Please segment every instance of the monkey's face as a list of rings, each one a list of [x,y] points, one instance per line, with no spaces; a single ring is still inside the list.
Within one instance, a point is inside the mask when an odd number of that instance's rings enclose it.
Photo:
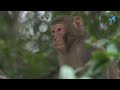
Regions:
[[[63,37],[65,33],[65,28],[64,24],[54,24],[56,25],[52,25],[51,29],[53,38],[53,44],[54,48],[59,49],[66,47],[65,46]]]
[[[82,19],[78,16],[74,16],[76,17],[68,17],[61,19],[63,18],[58,19],[58,21],[53,21],[51,28],[53,39],[53,44],[54,48],[58,50],[58,51],[65,50],[67,50],[65,49],[69,46],[66,46],[72,44],[70,43],[68,42],[72,42],[73,44],[74,40],[73,42],[73,37],[72,37],[74,33],[73,32],[73,30],[78,30],[81,34],[82,32],[82,27],[83,23],[82,25],[83,22],[81,21]],[[68,32],[71,33],[73,33],[72,35],[70,34],[69,36]]]

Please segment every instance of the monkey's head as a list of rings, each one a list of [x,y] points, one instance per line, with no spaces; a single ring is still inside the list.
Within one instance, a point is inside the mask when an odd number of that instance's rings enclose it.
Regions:
[[[62,16],[64,17],[60,17],[57,19],[52,21],[51,26],[51,31],[53,39],[53,45],[55,49],[62,50],[64,49],[65,51],[66,47],[68,47],[75,41],[73,40],[77,38],[76,37],[80,36],[84,32],[83,29],[83,21],[81,17],[79,16],[73,16],[75,17],[69,16]]]

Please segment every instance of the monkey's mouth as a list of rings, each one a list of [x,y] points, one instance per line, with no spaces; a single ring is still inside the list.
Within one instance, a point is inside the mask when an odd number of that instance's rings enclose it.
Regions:
[[[57,48],[64,48],[64,45],[62,44],[54,44],[54,47]]]

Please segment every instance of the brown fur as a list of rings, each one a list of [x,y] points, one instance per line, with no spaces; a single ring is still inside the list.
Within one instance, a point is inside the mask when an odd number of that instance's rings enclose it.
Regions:
[[[76,68],[80,67],[84,67],[85,64],[90,60],[92,53],[96,48],[94,47],[89,48],[87,47],[86,46],[85,40],[89,38],[88,34],[83,30],[83,21],[81,21],[81,18],[78,18],[77,25],[74,24],[77,24],[73,22],[75,22],[75,19],[73,17],[69,16],[65,16],[61,17],[55,20],[53,20],[52,25],[61,24],[63,24],[65,26],[63,30],[64,30],[65,33],[62,39],[64,40],[65,47],[61,49],[57,50],[59,52],[60,56],[63,59],[60,59],[60,65],[68,65],[76,69]],[[113,65],[109,65],[107,73],[107,77],[110,78],[118,78],[118,72],[116,66],[112,63]],[[59,38],[61,38],[60,36]],[[77,26],[79,27],[76,27]]]

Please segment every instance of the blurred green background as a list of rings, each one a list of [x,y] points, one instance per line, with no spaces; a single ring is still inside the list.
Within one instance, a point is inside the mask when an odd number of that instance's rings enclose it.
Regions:
[[[80,16],[83,18],[86,32],[88,32],[89,33],[91,37],[87,40],[87,44],[91,46],[92,45],[93,45],[99,48],[102,48],[103,50],[102,52],[98,51],[95,51],[92,58],[90,64],[91,64],[91,68],[87,68],[87,69],[84,74],[83,73],[84,78],[91,78],[91,76],[94,76],[98,78],[102,78],[102,75],[105,67],[110,61],[111,60],[115,60],[119,67],[120,53],[120,12],[118,11],[0,11],[0,72],[1,76],[4,72],[4,75],[12,79],[47,79],[56,78],[59,76],[57,72],[59,71],[58,58],[58,56],[56,52],[52,46],[51,36],[50,29],[50,23],[53,18],[57,18],[59,16],[67,15],[76,16]],[[70,67],[66,68],[63,67],[63,70],[61,78],[66,78],[68,77],[66,73],[70,73],[69,78],[73,78],[74,73]],[[111,23],[110,22],[109,17],[112,16],[112,15],[116,17],[116,21]]]

